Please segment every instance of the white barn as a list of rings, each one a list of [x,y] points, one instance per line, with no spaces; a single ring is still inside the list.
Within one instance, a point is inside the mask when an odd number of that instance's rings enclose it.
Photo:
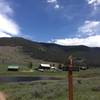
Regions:
[[[39,69],[49,70],[51,68],[50,64],[40,64]]]
[[[8,65],[8,71],[18,71],[19,70],[19,66],[14,66],[10,65],[9,67]]]

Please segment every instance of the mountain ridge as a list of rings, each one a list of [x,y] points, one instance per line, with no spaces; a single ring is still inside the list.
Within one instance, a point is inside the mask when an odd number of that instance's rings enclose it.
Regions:
[[[89,47],[81,45],[77,46],[64,46],[56,44],[51,43],[47,43],[37,42],[29,40],[22,38],[16,37],[12,37],[14,38],[0,38],[0,48],[3,47],[8,46],[10,51],[11,46],[12,47],[16,47],[20,47],[20,50],[21,51],[20,54],[26,55],[32,59],[37,59],[45,61],[54,62],[61,63],[65,63],[67,58],[69,55],[73,55],[75,58],[79,58],[83,59],[88,66],[99,66],[100,64],[99,60],[100,58],[100,48],[98,47]],[[15,54],[17,53],[15,51],[14,55]],[[17,52],[18,54],[19,52],[19,51],[18,52]],[[16,49],[18,49],[19,50],[19,49],[19,48]]]

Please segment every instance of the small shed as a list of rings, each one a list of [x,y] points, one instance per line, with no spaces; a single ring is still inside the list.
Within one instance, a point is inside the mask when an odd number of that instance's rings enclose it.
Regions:
[[[19,66],[17,66],[11,65],[13,66],[8,66],[8,71],[18,71],[19,70]]]
[[[39,69],[49,70],[51,68],[50,64],[40,64]]]

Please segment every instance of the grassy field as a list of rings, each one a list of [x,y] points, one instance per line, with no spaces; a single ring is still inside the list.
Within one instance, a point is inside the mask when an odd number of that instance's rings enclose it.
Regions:
[[[8,99],[6,100],[66,100],[67,97],[67,100],[68,100],[68,94],[67,96],[68,91],[67,86],[67,82],[65,81],[36,81],[38,82],[24,83],[11,83],[1,84],[0,86],[0,90],[5,93],[8,97]],[[100,78],[98,79],[94,79],[82,80],[81,78],[81,83],[82,84],[78,83],[78,80],[74,80],[74,100],[100,100]]]
[[[9,75],[10,76],[14,75],[13,76],[19,75],[32,76],[39,75],[48,76],[61,77],[65,79],[58,81],[38,81],[26,83],[8,83],[0,84],[0,91],[5,93],[7,96],[7,100],[68,100],[68,97],[67,78],[66,79],[67,73],[65,72],[31,72],[30,74],[28,71],[26,75],[26,72],[22,73],[23,72],[15,72],[17,73],[11,72],[7,73],[9,72],[2,73],[0,76],[6,75],[5,76]],[[74,100],[100,100],[100,70],[99,68],[97,69],[90,69],[85,71],[75,72],[74,73]]]
[[[7,77],[14,76],[12,77],[21,76],[25,77],[23,76],[27,77],[25,76],[29,77],[34,76],[32,77],[36,76],[39,77],[37,76],[43,77],[41,76],[48,77],[55,77],[64,78],[65,79],[67,75],[66,76],[66,72],[41,72],[36,71],[32,72],[0,72],[0,75],[1,77],[4,76],[6,77],[7,75]]]

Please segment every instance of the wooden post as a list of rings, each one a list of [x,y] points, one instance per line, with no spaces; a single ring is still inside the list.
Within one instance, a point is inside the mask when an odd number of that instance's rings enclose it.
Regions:
[[[72,57],[71,55],[68,59],[68,92],[69,100],[73,100],[73,78],[72,73],[73,61]]]

